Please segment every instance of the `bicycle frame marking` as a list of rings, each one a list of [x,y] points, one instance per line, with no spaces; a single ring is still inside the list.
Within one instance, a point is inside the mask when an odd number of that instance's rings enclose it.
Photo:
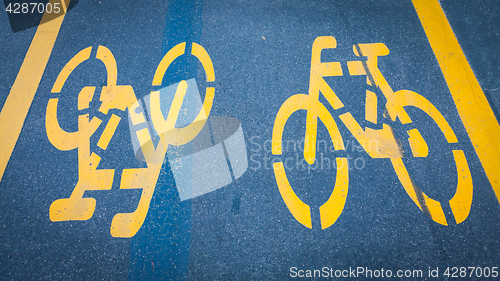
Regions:
[[[169,145],[183,145],[195,138],[203,127],[211,111],[215,92],[214,87],[207,87],[204,103],[196,119],[186,127],[180,128],[175,127],[187,88],[187,82],[183,80],[179,83],[166,119],[160,109],[159,91],[151,92],[152,121],[161,139],[155,149],[148,128],[136,132],[147,164],[147,168],[124,169],[121,176],[120,189],[142,189],[140,200],[135,211],[131,213],[120,213],[115,215],[112,221],[110,231],[113,237],[131,237],[135,235],[145,220],[163,162]],[[89,220],[95,211],[96,202],[95,198],[83,198],[84,192],[88,190],[110,190],[113,183],[114,169],[97,169],[101,159],[96,153],[90,151],[90,138],[103,123],[97,116],[89,120],[89,114],[83,114],[78,117],[78,132],[66,132],[60,127],[57,116],[57,107],[59,98],[51,98],[47,104],[46,127],[48,139],[58,150],[78,150],[78,181],[69,198],[58,199],[51,204],[49,214],[51,221]],[[123,112],[127,110],[133,123],[137,124],[146,120],[142,112],[138,113],[135,110],[139,104],[131,85],[117,86],[117,67],[115,58],[109,49],[99,45],[96,57],[104,63],[107,71],[107,86],[103,87],[100,96],[101,105],[98,110],[107,116],[109,109],[118,109]],[[91,46],[77,54],[68,62],[60,73],[52,89],[52,93],[60,93],[71,72],[79,65],[90,58]],[[161,61],[153,78],[153,85],[160,85],[169,65],[178,57],[185,54],[186,43],[180,43],[169,51]],[[205,49],[200,45],[193,43],[192,54],[199,59],[207,74],[207,82],[216,81],[211,59]],[[118,115],[112,114],[96,145],[105,151],[121,119]],[[94,95],[95,87],[84,87],[80,92],[78,98],[78,110],[88,109]]]
[[[336,150],[344,150],[342,137],[332,116],[319,100],[320,90],[335,110],[342,108],[343,104],[323,78],[327,76],[342,76],[342,71],[339,62],[322,63],[320,57],[322,49],[332,49],[337,47],[335,38],[331,36],[317,37],[313,44],[311,59],[311,73],[309,95],[299,94],[292,96],[286,100],[278,111],[273,129],[272,146],[272,154],[282,155],[281,142],[286,121],[297,110],[307,110],[307,117],[304,150],[304,157],[309,164],[313,164],[315,160],[318,117],[324,123]],[[410,106],[419,108],[430,116],[439,127],[448,143],[457,143],[458,141],[451,127],[434,105],[417,93],[407,90],[394,92],[377,66],[378,57],[389,55],[389,49],[382,43],[353,45],[353,53],[359,57],[366,57],[366,61],[349,61],[347,64],[350,75],[367,75],[367,85],[379,88],[386,98],[387,117],[394,121],[398,118],[403,125],[413,122],[404,107]],[[389,158],[405,190],[413,201],[426,215],[439,224],[448,225],[441,203],[429,197],[414,184],[402,160],[403,154],[389,125],[383,123],[382,129],[375,130],[367,127],[364,130],[348,111],[339,116],[340,119],[368,154],[373,158]],[[473,183],[464,153],[460,150],[452,150],[457,169],[458,182],[455,195],[449,201],[456,223],[461,223],[468,217],[472,203]],[[327,202],[320,207],[321,227],[325,229],[333,225],[343,211],[348,191],[348,176],[347,159],[340,156],[337,160],[337,175],[333,192]],[[295,218],[306,227],[312,228],[309,206],[300,200],[289,184],[282,162],[278,162],[273,165],[278,187],[285,203]],[[409,143],[414,157],[427,157],[429,152],[427,144],[417,129],[407,130]],[[373,123],[377,124],[377,95],[367,89],[366,96],[365,119]],[[375,142],[379,145],[375,149],[369,143]]]

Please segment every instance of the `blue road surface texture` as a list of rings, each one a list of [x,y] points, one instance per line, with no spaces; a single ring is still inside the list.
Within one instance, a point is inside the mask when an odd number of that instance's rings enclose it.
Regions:
[[[466,132],[411,0],[353,1],[273,1],[207,0],[143,1],[80,1],[67,13],[18,141],[0,184],[0,280],[292,280],[291,267],[298,270],[366,268],[374,270],[422,270],[425,278],[430,269],[439,268],[441,281],[446,267],[500,267],[500,206]],[[216,92],[210,116],[231,116],[241,121],[248,155],[248,171],[221,189],[181,202],[169,161],[164,162],[144,224],[133,238],[115,238],[110,235],[110,224],[115,214],[135,211],[141,195],[140,190],[119,190],[122,169],[145,167],[145,163],[136,159],[125,112],[107,151],[101,151],[100,169],[116,169],[112,190],[86,191],[84,197],[96,198],[97,206],[91,220],[52,222],[49,218],[49,206],[57,199],[69,197],[78,179],[77,151],[59,151],[48,141],[45,125],[45,115],[53,84],[66,63],[82,49],[92,46],[91,59],[76,67],[59,95],[59,122],[65,130],[76,131],[78,127],[77,93],[85,86],[106,86],[106,68],[95,57],[97,46],[106,46],[113,54],[118,64],[118,85],[132,85],[138,99],[183,80],[196,79],[199,89],[206,88],[203,69],[194,56],[181,56],[170,66],[160,88],[151,84],[157,66],[167,52],[180,42],[187,42],[186,54],[190,53],[191,41],[206,48],[214,66]],[[449,226],[437,224],[424,214],[408,196],[388,159],[373,159],[364,151],[331,107],[326,108],[332,113],[346,144],[345,152],[333,151],[331,142],[318,148],[318,156],[331,161],[340,156],[349,158],[349,191],[344,209],[338,220],[329,228],[321,230],[319,207],[328,200],[334,186],[336,171],[330,164],[319,167],[305,163],[300,145],[284,151],[282,156],[293,160],[287,176],[296,194],[311,207],[312,229],[306,228],[293,217],[278,189],[272,164],[279,160],[272,154],[270,141],[276,115],[282,104],[293,94],[308,94],[312,44],[318,36],[334,36],[338,47],[322,51],[322,61],[340,61],[344,76],[324,78],[346,106],[341,113],[350,112],[362,127],[382,128],[365,121],[366,76],[348,76],[347,62],[358,59],[353,53],[353,44],[383,42],[391,53],[379,59],[379,67],[393,90],[408,89],[419,93],[436,106],[452,127],[459,141],[456,148],[464,150],[473,179],[474,191],[471,212],[464,222],[456,224],[449,204],[442,204]],[[495,1],[459,1],[441,0],[441,5],[497,117],[500,106],[499,90],[500,60],[497,47],[500,40],[499,4]],[[443,202],[449,201],[455,193],[457,174],[452,155],[436,124],[423,111],[408,109],[414,124],[429,143],[429,157],[405,159],[405,163],[416,184],[430,197]],[[37,27],[13,33],[6,13],[1,11],[0,16],[0,105],[4,105]],[[290,116],[282,138],[296,144],[304,139],[306,112],[300,111]],[[403,140],[406,127],[383,117],[385,98],[377,92],[379,99],[379,120],[383,119],[392,127],[397,138]],[[318,142],[327,143],[330,139],[325,125],[318,125]],[[98,116],[99,102],[95,97],[88,114]],[[97,137],[92,137],[90,146],[96,149]],[[407,142],[402,144],[403,151],[410,151]],[[370,279],[360,276],[351,280]]]
[[[186,278],[188,266],[191,235],[191,200],[180,201],[170,166],[167,161],[163,166],[146,220],[140,231],[132,240],[130,255],[129,280],[157,280],[168,279],[177,280]],[[201,23],[202,1],[169,1],[167,11],[167,17],[162,45],[162,56],[179,43],[186,42],[188,46],[193,42],[199,42],[201,31]],[[181,80],[186,80],[198,77],[197,64],[193,57],[182,56],[169,70],[173,74],[162,80],[162,87],[166,87]]]

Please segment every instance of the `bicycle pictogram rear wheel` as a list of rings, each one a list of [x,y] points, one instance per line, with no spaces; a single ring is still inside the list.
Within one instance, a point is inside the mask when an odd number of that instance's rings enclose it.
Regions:
[[[414,92],[407,90],[403,90],[395,93],[403,102],[401,108],[406,107],[414,107],[419,109],[426,113],[437,125],[442,134],[438,136],[444,138],[453,155],[453,160],[456,167],[457,181],[456,190],[452,198],[448,202],[454,217],[457,224],[461,223],[468,217],[471,208],[473,193],[473,183],[469,167],[463,150],[457,149],[451,149],[451,144],[458,143],[457,137],[449,124],[441,113],[424,97]],[[444,225],[448,225],[441,203],[443,203],[431,198],[418,187],[412,177],[418,177],[418,174],[410,175],[406,166],[401,158],[390,158],[393,166],[405,190],[417,206],[433,220],[438,223]],[[424,158],[428,157],[429,146],[417,129],[412,129],[407,131],[409,137],[408,139],[412,154],[406,157]],[[406,118],[402,118],[402,124],[408,124],[412,122],[405,110]],[[446,150],[440,150],[439,153],[446,153]]]

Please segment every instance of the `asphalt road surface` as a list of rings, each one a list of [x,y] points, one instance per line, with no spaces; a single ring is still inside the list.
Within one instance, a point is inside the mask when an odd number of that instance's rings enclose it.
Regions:
[[[500,278],[500,125],[500,55],[500,6],[497,1],[404,0],[310,1],[251,1],[229,0],[120,1],[116,0],[17,1],[5,0],[0,13],[0,233],[0,280],[272,280],[305,279],[366,280],[495,280]]]

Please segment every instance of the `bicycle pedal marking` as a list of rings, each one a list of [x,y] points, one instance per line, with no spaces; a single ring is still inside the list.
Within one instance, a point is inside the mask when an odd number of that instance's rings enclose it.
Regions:
[[[137,130],[136,134],[141,143],[141,149],[147,164],[146,168],[123,169],[121,176],[120,189],[143,189],[135,212],[115,214],[111,223],[110,232],[113,237],[131,237],[135,235],[145,220],[168,146],[185,144],[193,140],[204,126],[211,110],[216,88],[208,87],[203,105],[195,120],[181,129],[175,126],[187,87],[186,81],[181,81],[176,90],[173,104],[165,120],[159,108],[160,99],[151,98],[151,107],[156,110],[151,121],[159,133],[160,140],[156,148],[152,143],[148,129]],[[49,217],[52,222],[91,219],[97,202],[94,198],[83,198],[84,192],[88,190],[111,190],[115,169],[97,169],[102,158],[90,149],[90,139],[104,122],[95,116],[90,121],[89,114],[78,115],[78,130],[74,132],[67,132],[59,125],[57,109],[59,98],[53,98],[48,101],[46,112],[46,130],[48,139],[58,150],[78,150],[78,180],[69,198],[56,199],[50,206]],[[128,114],[135,125],[146,121],[145,116],[139,110],[139,104],[131,85],[117,85],[117,67],[115,58],[109,49],[99,45],[96,58],[104,63],[107,73],[107,85],[102,87],[99,98],[100,104],[98,111],[105,115],[110,114],[110,110],[117,109]],[[56,94],[60,93],[66,81],[74,69],[90,58],[92,46],[79,51],[63,68],[57,78],[51,91]],[[182,43],[169,50],[158,66],[153,79],[153,85],[160,85],[169,66],[177,57],[184,55],[186,43]],[[216,81],[212,62],[206,50],[200,45],[193,43],[191,54],[199,59],[206,73],[207,82]],[[121,120],[120,116],[111,114],[97,143],[97,147],[106,150]],[[96,93],[96,87],[84,87],[78,95],[78,110],[87,110]]]
[[[323,36],[315,39],[312,47],[309,95],[297,94],[288,98],[279,109],[275,119],[272,136],[272,153],[277,156],[282,154],[281,146],[285,124],[293,113],[300,110],[307,110],[306,130],[304,141],[304,159],[311,165],[315,162],[318,118],[325,125],[336,150],[345,150],[340,132],[331,114],[319,99],[320,91],[335,111],[345,106],[323,77],[330,76],[343,76],[339,62],[321,62],[321,53],[322,49],[334,49],[338,44],[333,36]],[[414,122],[404,108],[415,107],[426,113],[438,126],[448,144],[458,143],[455,133],[444,117],[432,103],[418,93],[408,90],[401,90],[394,92],[378,67],[378,57],[387,56],[390,52],[384,43],[373,43],[369,44],[354,44],[353,54],[366,60],[347,62],[349,75],[367,75],[367,86],[379,88],[387,101],[383,115],[393,121],[397,119],[404,125]],[[444,225],[449,225],[440,202],[429,197],[415,185],[402,160],[403,154],[401,145],[388,124],[383,123],[382,129],[376,130],[367,127],[363,129],[349,111],[340,115],[340,119],[371,158],[389,158],[405,191],[416,205],[435,222]],[[460,224],[467,219],[472,205],[473,183],[465,155],[462,150],[453,150],[453,158],[455,162],[458,180],[455,194],[449,202],[456,223]],[[330,197],[320,208],[321,229],[325,229],[334,224],[341,214],[345,205],[349,185],[347,159],[338,156],[337,174],[334,188]],[[283,163],[277,161],[273,167],[279,191],[287,207],[295,219],[308,228],[312,228],[310,207],[300,200],[289,183]],[[409,144],[413,157],[426,158],[429,154],[429,146],[417,129],[407,131]],[[373,92],[366,89],[365,120],[377,125],[377,95]]]

